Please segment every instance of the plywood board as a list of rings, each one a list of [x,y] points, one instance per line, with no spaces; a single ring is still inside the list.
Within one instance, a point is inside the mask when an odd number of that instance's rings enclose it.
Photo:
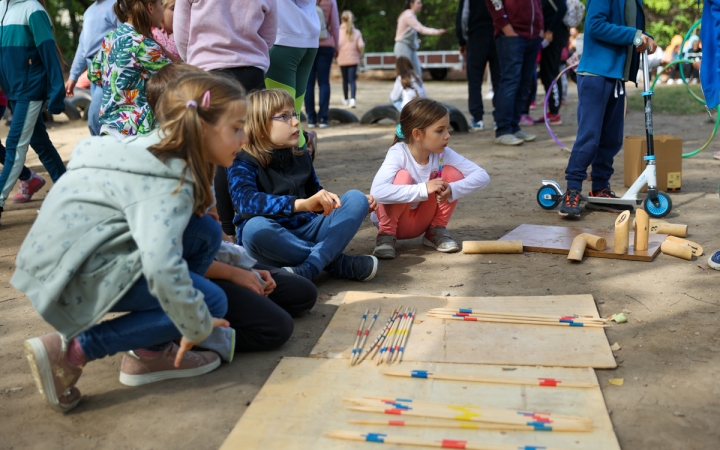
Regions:
[[[568,255],[573,239],[579,234],[586,233],[595,235],[605,238],[607,242],[606,250],[600,251],[587,248],[584,254],[586,256],[649,262],[653,260],[660,251],[660,246],[668,235],[662,234],[649,234],[648,251],[636,251],[634,247],[634,232],[631,231],[629,240],[630,244],[628,253],[622,255],[613,253],[614,237],[614,230],[598,230],[586,228],[550,226],[522,224],[498,240],[507,241],[521,240],[523,244],[523,251],[562,254]]]
[[[224,443],[220,450],[336,450],[365,450],[379,448],[377,444],[337,440],[325,437],[324,432],[332,430],[346,430],[440,439],[452,439],[521,445],[552,446],[565,449],[608,450],[620,449],[599,387],[589,389],[551,388],[392,377],[382,375],[373,367],[367,365],[350,367],[345,360],[306,358],[284,358],[270,377]],[[593,420],[595,428],[592,432],[545,432],[480,430],[375,426],[349,424],[348,420],[398,420],[398,416],[347,410],[349,403],[341,401],[345,397],[359,397],[363,396],[385,396],[446,403],[475,405],[522,410],[533,410],[584,417]],[[543,367],[518,367],[509,372],[499,366],[434,363],[414,363],[406,365],[408,369],[423,369],[464,374],[527,377],[552,377],[586,381],[598,381],[592,369]],[[383,445],[383,450],[401,449],[409,447]],[[440,419],[406,418],[415,421],[441,421]]]
[[[573,367],[615,368],[616,364],[603,329],[455,321],[427,317],[427,311],[437,307],[471,308],[494,311],[542,314],[574,314],[599,317],[592,295],[497,297],[454,297],[408,296],[351,291],[347,293],[327,328],[311,352],[310,357],[329,358],[349,358],[360,319],[366,308],[373,311],[380,306],[381,312],[369,337],[370,342],[377,336],[393,309],[402,305],[417,308],[417,315],[405,351],[404,361],[534,365]],[[375,361],[366,361],[361,364],[375,365]]]

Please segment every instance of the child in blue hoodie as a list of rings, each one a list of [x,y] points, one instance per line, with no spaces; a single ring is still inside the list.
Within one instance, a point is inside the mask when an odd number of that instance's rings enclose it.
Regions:
[[[594,0],[589,2],[585,21],[584,50],[578,68],[578,130],[566,171],[567,190],[560,209],[560,216],[566,218],[579,218],[582,183],[587,177],[587,168],[592,165],[592,189],[589,196],[598,197],[616,197],[610,189],[609,180],[613,173],[613,159],[622,147],[624,122],[625,81],[635,81],[639,66],[639,54],[647,50],[651,55],[657,47],[651,36],[644,34],[645,20],[641,0]],[[586,207],[607,209],[603,204],[587,203]]]
[[[22,171],[29,145],[33,147],[54,183],[65,171],[65,167],[58,153],[49,138],[41,114],[43,103],[47,100],[49,113],[58,114],[65,110],[64,100],[65,96],[62,69],[49,17],[42,5],[36,0],[1,0],[0,5],[0,86],[7,96],[13,115],[13,119],[6,142],[6,153],[5,162],[0,173],[0,216],[6,200]]]

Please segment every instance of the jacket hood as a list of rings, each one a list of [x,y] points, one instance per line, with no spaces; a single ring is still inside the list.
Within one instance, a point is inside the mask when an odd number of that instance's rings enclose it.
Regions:
[[[180,179],[187,164],[182,160],[173,158],[163,162],[153,155],[147,148],[160,142],[161,138],[159,131],[155,131],[149,134],[131,137],[117,142],[117,145],[96,145],[100,142],[104,142],[108,139],[116,139],[111,136],[101,136],[91,137],[81,140],[72,154],[70,161],[67,166],[67,171],[90,168],[106,171],[116,171],[145,176]],[[192,176],[189,171],[185,173],[184,179],[189,182],[194,182]]]

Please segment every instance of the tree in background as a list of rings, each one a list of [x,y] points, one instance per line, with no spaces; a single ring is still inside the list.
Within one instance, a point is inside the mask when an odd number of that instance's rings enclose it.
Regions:
[[[664,48],[669,44],[673,36],[678,34],[684,36],[695,21],[701,17],[702,9],[698,7],[698,0],[644,0],[643,3],[646,16],[646,24],[647,32],[653,36],[658,44]]]

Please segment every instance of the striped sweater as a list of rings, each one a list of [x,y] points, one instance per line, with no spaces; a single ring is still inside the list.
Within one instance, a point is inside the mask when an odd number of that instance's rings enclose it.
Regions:
[[[0,0],[0,85],[10,101],[42,101],[49,100],[48,108],[51,113],[57,114],[64,111],[65,90],[62,69],[48,14],[37,0]]]

